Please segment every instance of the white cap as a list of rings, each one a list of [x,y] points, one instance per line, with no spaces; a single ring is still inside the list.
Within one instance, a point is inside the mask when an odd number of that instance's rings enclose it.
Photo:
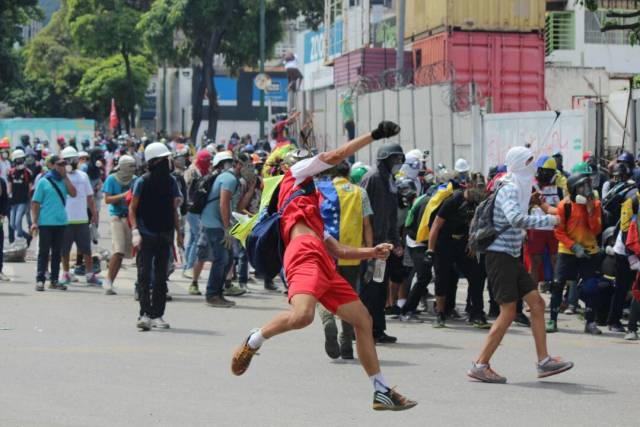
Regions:
[[[455,171],[460,173],[469,172],[470,169],[468,163],[465,159],[461,158],[456,161],[455,166],[455,168],[454,166]]]
[[[148,162],[154,159],[158,158],[162,158],[171,156],[171,152],[166,146],[165,144],[159,142],[155,142],[150,144],[145,148],[144,153],[145,161]]]
[[[227,151],[221,151],[223,152],[216,153],[213,159],[212,167],[216,167],[221,162],[229,160],[233,160],[233,156],[231,152]]]
[[[77,158],[78,156],[78,151],[74,148],[72,146],[68,146],[62,150],[60,154],[63,159]]]
[[[78,152],[78,157],[91,157],[88,155],[90,154],[85,151],[82,151]]]
[[[18,159],[21,159],[26,157],[26,155],[24,151],[20,149],[17,149],[13,151],[11,155],[11,160],[14,161]]]
[[[405,158],[409,158],[410,157],[416,159],[422,159],[423,155],[423,153],[421,150],[417,149],[412,149],[414,150],[411,150],[405,154]]]

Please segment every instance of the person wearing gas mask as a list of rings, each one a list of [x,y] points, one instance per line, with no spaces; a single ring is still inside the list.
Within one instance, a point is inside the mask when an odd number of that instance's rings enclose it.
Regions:
[[[398,209],[397,204],[389,202],[397,199],[397,191],[395,176],[400,170],[405,160],[403,149],[398,143],[385,143],[377,150],[377,167],[368,172],[363,178],[360,185],[365,188],[371,202],[371,207],[375,213],[372,217],[373,235],[373,244],[390,243],[395,246],[393,251],[396,256],[402,256],[402,244],[398,231],[397,221]],[[373,319],[373,334],[377,343],[395,343],[397,338],[386,334],[385,306],[387,299],[390,269],[390,260],[387,264],[382,284],[372,281],[363,281],[361,288],[361,298]],[[369,261],[368,270],[373,272],[374,261]]]
[[[558,315],[565,286],[570,286],[581,280],[585,281],[598,277],[599,251],[597,237],[602,232],[602,224],[601,203],[595,197],[591,184],[591,177],[587,174],[574,174],[568,180],[568,184],[570,196],[561,201],[557,209],[557,215],[559,222],[554,231],[559,242],[559,253],[555,273],[555,280],[552,286],[552,292],[550,308],[550,319],[547,323],[547,332],[556,332]],[[595,320],[597,298],[591,298],[587,303],[585,311],[585,333],[594,334],[601,334]]]
[[[591,167],[592,171],[592,183],[593,189],[597,191],[599,195],[602,194],[603,185],[608,181],[609,177],[607,173],[599,167],[598,160],[592,151],[586,151],[583,155],[583,161],[587,163]]]
[[[451,294],[447,288],[457,281],[458,272],[462,273],[468,282],[468,290],[470,297],[470,306],[468,322],[476,328],[487,329],[490,325],[486,319],[483,307],[484,275],[475,254],[469,253],[467,249],[469,228],[477,206],[483,200],[485,193],[485,182],[468,182],[467,185],[454,191],[453,195],[442,202],[434,221],[430,229],[428,248],[425,257],[426,266],[433,266],[436,278],[436,306],[437,316],[433,326],[440,328],[445,326],[445,312],[447,295]]]
[[[135,175],[136,164],[135,159],[127,155],[123,155],[120,159],[117,167],[114,173],[110,174],[105,181],[102,190],[105,197],[105,201],[109,206],[110,223],[112,243],[112,254],[109,263],[107,276],[104,282],[103,287],[106,295],[116,295],[113,284],[122,264],[124,258],[128,259],[132,257],[132,249],[131,229],[127,220],[129,208],[126,202],[126,197],[130,189],[137,178]]]
[[[33,186],[34,176],[29,169],[25,165],[25,155],[24,151],[20,149],[16,149],[12,154],[13,168],[9,170],[7,181],[7,191],[9,198],[10,207],[9,236],[9,242],[13,243],[15,239],[15,235],[26,239],[28,247],[30,245],[32,237],[29,233],[22,228],[23,219],[29,209],[30,195]]]
[[[68,162],[56,155],[52,155],[47,164],[49,170],[36,185],[31,204],[33,222],[31,232],[33,236],[39,234],[39,244],[36,282],[36,291],[44,291],[45,275],[49,261],[51,259],[50,272],[50,282],[49,289],[66,290],[66,286],[58,283],[62,246],[68,219],[65,207],[67,195],[75,197],[77,193],[67,174],[66,167]]]
[[[632,181],[632,176],[633,172],[626,163],[617,163],[613,166],[613,170],[611,175],[611,179],[607,180],[603,185],[601,195],[602,200],[605,201],[613,189],[621,189],[626,182]]]
[[[539,206],[534,205],[531,210],[531,215],[541,216],[548,212],[554,214],[548,208],[556,208],[560,202],[564,197],[564,192],[556,186],[557,172],[557,166],[553,157],[545,156],[541,156],[537,162],[536,181],[534,185],[536,192],[536,196],[539,200],[541,204],[544,203],[546,210]],[[548,254],[551,264],[553,270],[555,267],[558,249],[558,242],[555,236],[553,225],[544,229],[528,230],[527,243],[528,251],[531,261],[530,273],[535,283],[543,281],[545,277],[539,277],[539,273],[544,261],[544,254]]]
[[[131,227],[132,245],[139,250],[137,279],[140,307],[137,327],[145,332],[152,328],[169,329],[169,324],[163,320],[167,298],[168,261],[175,236],[178,246],[182,248],[182,236],[179,232],[179,208],[182,203],[182,196],[175,178],[171,175],[170,164],[171,153],[164,143],[153,143],[148,145],[144,152],[148,172],[135,182],[128,216]],[[153,291],[150,290],[153,275]]]
[[[71,247],[75,243],[78,254],[83,256],[85,265],[87,269],[86,280],[87,285],[101,286],[102,282],[93,271],[93,263],[91,247],[91,235],[89,225],[90,220],[95,226],[99,221],[93,197],[93,191],[88,177],[86,173],[78,169],[78,152],[72,146],[68,146],[61,153],[62,158],[67,162],[66,171],[70,181],[76,189],[76,195],[72,197],[67,197],[65,207],[68,220],[63,242],[62,253],[63,276],[59,284],[66,285],[77,280],[70,270],[70,258]],[[88,211],[92,215],[89,219]]]

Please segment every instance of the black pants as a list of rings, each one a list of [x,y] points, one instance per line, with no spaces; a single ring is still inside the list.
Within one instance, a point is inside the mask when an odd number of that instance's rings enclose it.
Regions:
[[[408,250],[414,265],[414,270],[417,278],[416,282],[409,292],[406,303],[402,308],[402,315],[416,311],[422,297],[427,294],[427,288],[432,278],[431,268],[428,268],[424,260],[426,248],[424,247],[417,247],[415,248],[405,248]]]
[[[389,278],[390,268],[389,261],[387,261],[383,283],[379,283],[372,281],[365,283],[363,281],[360,291],[360,297],[362,301],[367,308],[372,318],[373,324],[373,333],[374,337],[382,335],[386,329],[386,321],[384,311],[387,299]]]
[[[445,297],[449,303],[455,304],[454,296],[450,295],[457,284],[458,272],[462,273],[468,281],[468,291],[470,298],[470,316],[475,317],[480,316],[483,312],[483,302],[482,298],[484,287],[484,277],[479,263],[476,258],[467,256],[466,251],[466,240],[451,240],[440,241],[437,247],[434,268],[436,276],[436,296]]]
[[[3,268],[3,258],[4,240],[4,232],[2,224],[0,222],[0,272],[2,272]]]
[[[629,268],[629,263],[626,256],[620,255],[616,255],[615,291],[612,299],[611,300],[607,322],[610,325],[619,324],[621,321],[623,309],[627,295],[634,280],[636,274]]]
[[[632,297],[630,308],[629,320],[628,325],[628,330],[638,332],[638,323],[640,320],[640,301]]]
[[[163,317],[166,304],[167,282],[167,272],[168,268],[167,261],[171,247],[171,237],[159,235],[155,236],[143,235],[138,260],[138,283],[140,310],[140,316],[146,315],[151,318]],[[153,268],[153,290],[151,290],[152,272]]]
[[[66,226],[39,226],[39,247],[37,263],[37,273],[36,282],[45,282],[45,275],[50,258],[51,260],[50,273],[50,279],[51,283],[58,283],[60,265],[62,248]]]

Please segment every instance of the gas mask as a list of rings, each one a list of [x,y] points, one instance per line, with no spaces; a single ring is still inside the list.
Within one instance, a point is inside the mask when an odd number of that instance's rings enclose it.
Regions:
[[[536,175],[536,179],[541,186],[545,186],[552,185],[555,181],[556,175],[556,171],[552,169],[542,168],[538,168]]]
[[[578,204],[585,205],[589,199],[589,198],[593,196],[593,191],[590,183],[585,183],[578,187],[576,191],[575,202]]]

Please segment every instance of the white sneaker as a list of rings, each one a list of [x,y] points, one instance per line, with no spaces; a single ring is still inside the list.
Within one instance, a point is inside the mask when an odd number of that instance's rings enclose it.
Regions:
[[[8,282],[12,280],[11,279],[3,273],[1,271],[0,274],[0,281]]]
[[[68,275],[69,277],[69,281],[74,283],[79,281],[79,280],[72,271],[69,271]]]
[[[636,331],[630,331],[624,336],[624,340],[633,341],[635,341],[639,339],[638,334]]]
[[[151,326],[155,328],[165,329],[169,329],[170,325],[166,322],[164,321],[162,317],[157,318],[151,319]]]
[[[151,328],[151,320],[148,316],[144,315],[138,319],[137,324],[137,328],[138,328],[143,331],[149,331]]]

